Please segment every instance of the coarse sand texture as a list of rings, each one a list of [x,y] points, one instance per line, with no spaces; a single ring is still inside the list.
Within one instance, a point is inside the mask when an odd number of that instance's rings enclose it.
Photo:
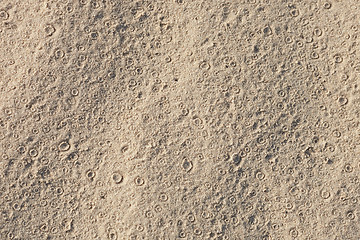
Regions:
[[[352,0],[45,0],[0,0],[0,240],[268,240],[360,240],[360,1]]]

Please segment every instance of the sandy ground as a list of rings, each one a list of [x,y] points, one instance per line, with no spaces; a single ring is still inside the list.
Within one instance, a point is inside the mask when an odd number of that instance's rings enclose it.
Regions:
[[[257,240],[273,239],[360,240],[360,165],[359,161],[360,69],[360,3],[356,1],[194,0],[157,0],[151,1],[97,0],[0,0],[0,239],[35,239],[134,240],[212,239]]]

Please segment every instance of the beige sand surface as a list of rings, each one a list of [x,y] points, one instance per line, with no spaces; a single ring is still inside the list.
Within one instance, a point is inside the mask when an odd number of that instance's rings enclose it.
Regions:
[[[360,165],[359,160],[360,128],[360,1],[354,1],[211,0],[0,0],[0,239],[47,239],[122,240],[145,239],[153,240],[194,239],[264,240],[269,239],[360,240]]]

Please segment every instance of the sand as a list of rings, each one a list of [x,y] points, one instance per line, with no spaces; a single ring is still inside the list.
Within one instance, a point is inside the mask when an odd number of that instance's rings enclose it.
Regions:
[[[158,0],[136,1],[114,0],[1,0],[0,8],[0,239],[45,239],[124,240],[143,239],[156,240],[191,239],[258,240],[273,239],[360,240],[359,125],[360,106],[359,1],[332,1],[218,0]]]

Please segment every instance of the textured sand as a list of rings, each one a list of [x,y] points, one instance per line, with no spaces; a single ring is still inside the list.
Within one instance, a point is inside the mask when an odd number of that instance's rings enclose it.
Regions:
[[[360,165],[359,161],[360,69],[360,5],[359,1],[191,0],[149,0],[145,1],[103,0],[0,0],[0,239],[49,239],[120,240],[147,239],[151,240],[198,239],[264,240],[271,239],[360,240]]]

